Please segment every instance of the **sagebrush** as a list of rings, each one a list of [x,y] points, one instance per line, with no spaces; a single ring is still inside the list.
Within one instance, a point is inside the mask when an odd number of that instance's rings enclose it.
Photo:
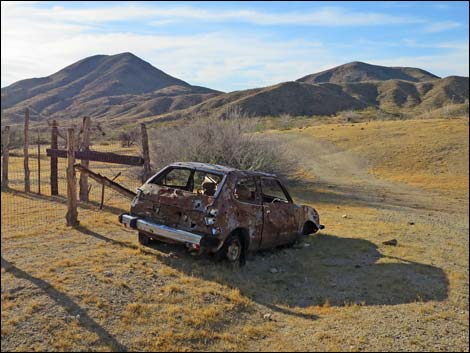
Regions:
[[[229,118],[223,119],[213,117],[205,119],[192,120],[190,124],[177,127],[161,129],[151,131],[151,159],[154,167],[158,169],[173,162],[180,161],[191,161],[218,164],[244,170],[253,170],[274,173],[281,176],[287,176],[293,169],[295,163],[292,157],[287,154],[284,144],[255,132],[258,123],[257,119],[245,117],[238,114],[232,114]]]

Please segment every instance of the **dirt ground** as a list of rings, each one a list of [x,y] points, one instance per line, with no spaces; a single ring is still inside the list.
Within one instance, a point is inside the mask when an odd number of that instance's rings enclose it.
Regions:
[[[246,266],[240,269],[217,263],[206,257],[192,257],[179,247],[156,244],[147,247],[139,246],[134,232],[119,227],[117,216],[127,204],[127,200],[116,198],[101,213],[93,206],[80,208],[80,228],[67,228],[63,218],[43,219],[29,229],[17,224],[51,206],[65,214],[63,199],[54,199],[16,192],[2,193],[2,206],[14,201],[18,206],[14,215],[2,207],[2,309],[1,351],[38,350],[148,351],[157,350],[225,350],[263,351],[280,350],[316,351],[469,351],[469,270],[468,165],[438,174],[425,169],[429,163],[419,164],[418,160],[428,144],[407,144],[410,155],[400,155],[392,148],[397,128],[419,141],[418,133],[431,137],[443,128],[427,130],[421,121],[397,126],[384,122],[376,123],[382,133],[378,145],[376,133],[358,135],[375,127],[365,123],[337,126],[328,125],[270,133],[283,140],[302,165],[302,179],[289,187],[296,202],[312,205],[318,209],[326,229],[291,248],[283,248],[250,256]],[[456,154],[468,161],[468,120],[456,122],[455,129],[464,132],[456,139],[455,131],[449,129],[449,145],[460,145]],[[468,181],[451,187],[423,187],[415,182],[420,174],[449,178],[456,175]],[[434,152],[436,158],[451,159],[442,146]],[[358,153],[357,146],[369,145],[369,153]],[[382,245],[382,241],[397,239],[397,246]]]

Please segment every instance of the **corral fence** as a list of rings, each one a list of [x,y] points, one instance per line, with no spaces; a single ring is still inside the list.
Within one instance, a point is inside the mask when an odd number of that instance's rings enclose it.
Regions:
[[[50,218],[65,217],[68,225],[78,225],[78,210],[81,208],[101,210],[118,209],[127,210],[129,206],[129,199],[133,196],[136,189],[151,173],[147,130],[144,123],[135,128],[123,128],[121,132],[122,139],[117,131],[106,132],[99,122],[93,122],[90,117],[84,117],[80,122],[64,120],[60,122],[47,120],[47,125],[30,119],[30,111],[27,107],[19,124],[2,126],[2,170],[1,174],[2,206],[2,224],[12,222],[16,215],[23,215],[28,207],[32,213],[15,223],[15,228],[32,227],[35,222]],[[38,206],[38,202],[43,202],[44,207]]]

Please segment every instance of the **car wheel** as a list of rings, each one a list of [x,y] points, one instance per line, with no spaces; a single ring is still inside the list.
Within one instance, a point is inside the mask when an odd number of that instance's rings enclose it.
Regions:
[[[140,244],[144,245],[148,245],[150,242],[150,238],[148,236],[141,232],[139,232],[138,235],[138,240]]]
[[[230,237],[227,241],[225,245],[225,256],[228,261],[232,263],[239,262],[244,250],[243,247],[241,240],[239,236],[235,234]]]

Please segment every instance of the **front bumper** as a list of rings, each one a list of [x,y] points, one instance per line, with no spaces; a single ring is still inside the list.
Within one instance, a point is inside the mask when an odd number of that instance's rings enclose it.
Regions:
[[[177,229],[160,224],[152,222],[127,214],[121,214],[119,217],[119,222],[124,225],[133,229],[140,230],[144,232],[183,243],[195,244],[196,245],[201,245],[201,240],[203,236],[182,230]]]

